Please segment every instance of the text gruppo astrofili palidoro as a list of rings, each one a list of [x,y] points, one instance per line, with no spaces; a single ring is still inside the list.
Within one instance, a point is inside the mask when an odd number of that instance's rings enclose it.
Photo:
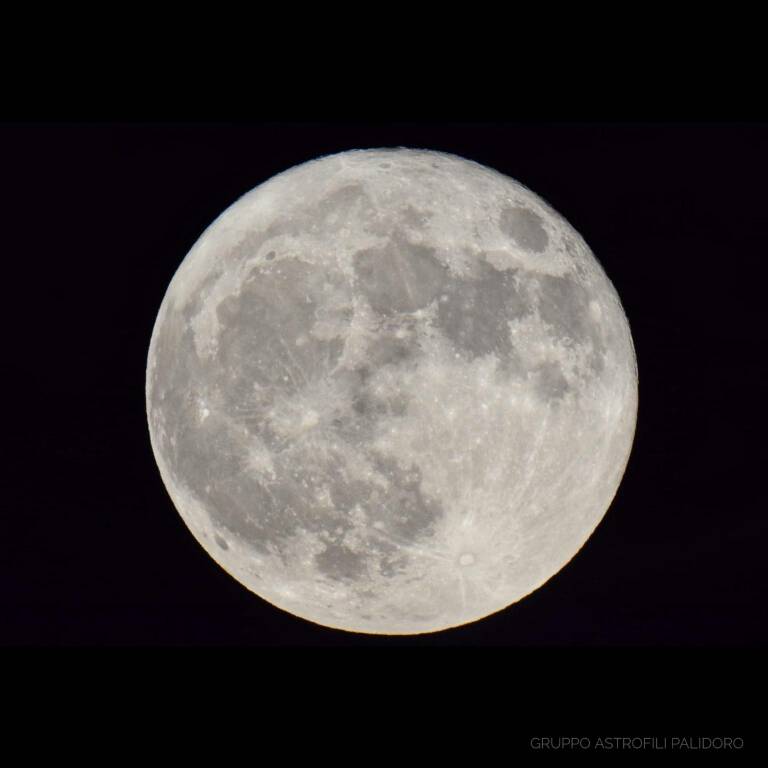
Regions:
[[[726,750],[740,750],[744,748],[744,738],[736,736],[672,736],[600,737],[576,736],[551,737],[531,737],[529,744],[532,750],[594,750],[605,751],[628,750],[711,751]]]

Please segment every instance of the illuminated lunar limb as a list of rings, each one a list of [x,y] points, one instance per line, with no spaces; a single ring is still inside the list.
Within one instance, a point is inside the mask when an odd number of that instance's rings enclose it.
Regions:
[[[242,584],[277,607],[325,626],[366,633],[407,634],[436,631],[480,619],[521,599],[554,575],[576,554],[606,513],[621,480],[633,441],[637,408],[637,370],[629,327],[616,292],[584,241],[560,215],[520,183],[475,163],[447,154],[400,149],[346,152],[297,166],[257,187],[225,211],[203,234],[172,278],[152,334],[147,371],[147,413],[153,449],[167,489],[185,523],[206,551]]]

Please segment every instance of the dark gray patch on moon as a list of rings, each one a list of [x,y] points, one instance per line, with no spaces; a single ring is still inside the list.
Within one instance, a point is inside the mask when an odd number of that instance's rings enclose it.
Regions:
[[[522,207],[507,207],[502,210],[499,221],[499,227],[502,232],[511,238],[520,247],[533,252],[539,253],[544,251],[548,244],[549,238],[543,226],[542,219],[530,209]]]
[[[315,556],[314,560],[319,571],[331,579],[339,581],[357,581],[366,571],[366,565],[365,560],[361,553],[352,550],[343,544],[332,542],[326,544],[324,550]]]
[[[352,409],[357,416],[373,422],[388,416],[399,416],[404,414],[407,406],[403,398],[384,398],[378,397],[370,391],[364,389],[353,395],[352,405]]]
[[[275,477],[268,482],[256,477],[246,469],[203,492],[212,520],[217,527],[223,527],[240,537],[256,550],[265,554],[273,550],[283,555],[288,541],[301,530],[318,535],[326,542],[333,542],[351,528],[350,510],[358,503],[364,503],[371,490],[370,484],[347,477],[339,458],[329,455],[312,455],[300,450],[273,456]],[[331,500],[331,507],[322,509],[317,496],[327,487]]]
[[[497,269],[483,259],[477,263],[477,272],[475,276],[462,279],[453,278],[445,287],[438,305],[437,326],[465,357],[471,359],[492,353],[497,355],[502,365],[510,365],[514,353],[508,323],[531,312],[531,305],[524,289],[516,280],[514,271]]]
[[[354,507],[358,504],[364,504],[371,494],[372,488],[370,482],[358,478],[350,477],[342,471],[343,467],[339,464],[333,468],[334,474],[328,478],[329,489],[332,505],[345,519],[342,528],[346,530],[349,526],[349,518]]]
[[[352,368],[341,368],[333,374],[340,393],[330,425],[344,441],[354,445],[363,445],[373,437],[377,422],[386,417],[402,416],[406,413],[410,398],[406,392],[395,390],[382,393],[373,387],[373,378],[378,370],[387,366],[400,366],[418,362],[414,341],[384,336],[374,338],[365,353],[366,363]]]
[[[568,275],[564,276],[541,275],[536,277],[539,287],[537,302],[540,318],[551,327],[555,336],[567,344],[591,344],[592,350],[589,361],[590,366],[597,374],[603,369],[605,345],[600,324],[591,315],[589,305],[592,298],[591,292],[578,279]]]
[[[378,471],[387,481],[386,486],[358,480],[346,480],[338,470],[331,483],[330,491],[335,512],[330,521],[324,523],[325,550],[315,557],[316,567],[328,577],[335,580],[354,580],[365,574],[370,564],[374,564],[382,575],[393,576],[407,566],[408,558],[397,550],[397,541],[416,544],[431,537],[438,522],[444,515],[443,506],[421,492],[422,473],[415,466],[405,472],[395,461],[374,455],[373,460]],[[350,510],[359,505],[363,511],[368,532],[363,550],[353,549],[342,541],[343,535],[352,527],[349,521]]]
[[[378,521],[383,524],[383,530],[390,535],[407,542],[416,542],[429,538],[444,515],[444,509],[440,503],[422,492],[421,488],[422,478],[421,470],[415,465],[404,471],[394,460],[379,456],[373,461],[379,472],[390,480],[386,489],[376,488],[373,494],[370,512],[373,521]]]
[[[267,554],[269,541],[281,541],[295,530],[294,521],[285,514],[286,510],[277,507],[274,498],[254,477],[243,471],[234,474],[231,469],[227,475],[214,477],[207,473],[207,486],[202,478],[187,479],[187,483],[200,499],[204,501],[205,507],[214,526],[224,529],[263,554]],[[210,453],[207,461],[212,462]]]
[[[447,269],[434,255],[434,249],[412,243],[400,235],[394,235],[384,246],[361,250],[354,256],[354,268],[356,276],[356,285],[366,297],[372,309],[380,315],[389,316],[399,313],[409,313],[426,307],[437,297],[448,278]]]
[[[415,358],[419,350],[417,342],[412,338],[399,338],[393,334],[382,334],[370,340],[366,348],[365,356],[369,374],[385,366],[397,366]]]
[[[535,374],[536,378],[536,388],[538,392],[544,400],[550,401],[562,399],[565,394],[569,389],[569,384],[562,371],[560,364],[553,362],[547,362],[540,365],[537,369]]]
[[[343,341],[338,338],[324,340],[312,338],[311,343],[297,344],[300,339],[309,339],[318,307],[323,305],[325,291],[343,288],[342,277],[317,266],[292,257],[252,270],[240,293],[224,299],[216,309],[220,326],[216,363],[221,372],[216,388],[226,393],[231,404],[239,403],[247,399],[255,383],[263,387],[294,393],[300,390],[312,379],[322,378],[343,352]]]
[[[224,550],[228,550],[229,546],[225,539],[218,535],[215,535],[214,538],[217,545]]]
[[[422,229],[428,224],[432,214],[426,211],[421,210],[409,205],[400,211],[400,216],[404,224],[408,227],[415,229]]]

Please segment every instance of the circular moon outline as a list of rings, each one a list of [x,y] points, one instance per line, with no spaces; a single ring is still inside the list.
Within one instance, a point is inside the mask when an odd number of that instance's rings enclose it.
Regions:
[[[349,151],[312,160],[271,178],[236,201],[205,230],[171,280],[154,325],[147,362],[146,403],[151,444],[164,483],[183,521],[210,556],[239,582],[276,607],[323,626],[371,634],[419,634],[467,624],[500,611],[534,591],[566,565],[589,538],[612,502],[630,457],[637,415],[637,363],[629,326],[616,291],[584,240],[551,206],[519,182],[470,160],[439,152],[401,148]]]

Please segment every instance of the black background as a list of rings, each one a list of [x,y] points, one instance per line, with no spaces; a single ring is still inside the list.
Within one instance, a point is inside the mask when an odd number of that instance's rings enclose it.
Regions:
[[[767,639],[768,529],[763,492],[765,368],[765,282],[767,215],[768,123],[562,120],[552,121],[234,121],[5,123],[1,128],[4,210],[12,212],[8,258],[22,264],[23,274],[7,288],[15,320],[8,334],[9,356],[23,400],[6,402],[8,421],[18,417],[23,433],[9,463],[10,492],[0,565],[0,645],[19,648],[219,648],[213,657],[134,652],[129,664],[182,671],[197,665],[219,683],[255,660],[260,685],[269,666],[301,670],[320,690],[335,685],[329,667],[391,683],[397,700],[411,701],[396,671],[416,668],[433,689],[450,696],[454,680],[465,703],[479,679],[513,700],[522,685],[542,692],[528,699],[536,709],[589,688],[596,677],[606,688],[603,707],[628,699],[644,712],[671,706],[679,695],[717,690],[721,731],[725,712],[734,712],[731,686],[758,686]],[[589,243],[621,297],[633,334],[639,366],[639,415],[635,443],[621,487],[606,517],[578,555],[539,590],[503,612],[471,625],[425,636],[387,638],[345,633],[314,625],[273,608],[243,588],[210,559],[189,534],[164,490],[150,447],[143,400],[146,356],[156,312],[175,269],[207,225],[242,194],[289,166],[335,151],[381,146],[419,147],[451,152],[487,165],[523,182],[562,213]],[[316,656],[320,647],[348,649]]]

